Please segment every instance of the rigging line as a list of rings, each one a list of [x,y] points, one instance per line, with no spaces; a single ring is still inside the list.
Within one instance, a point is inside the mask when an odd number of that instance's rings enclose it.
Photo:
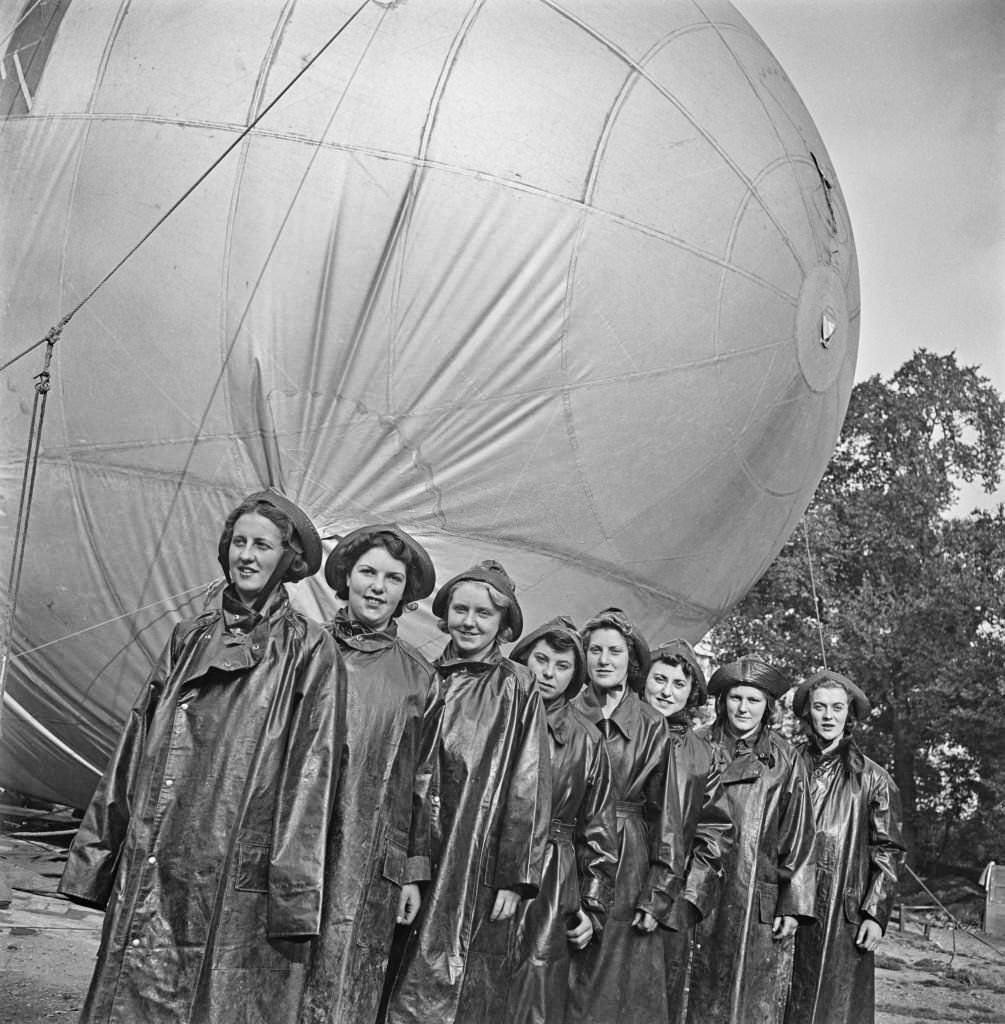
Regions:
[[[262,282],[271,265],[272,258],[282,238],[312,169],[322,150],[322,145],[340,109],[344,98],[344,93],[334,105],[324,129],[315,144],[308,163],[303,172],[263,261],[262,265],[223,356],[220,368],[204,407],[185,459],[177,478],[140,593],[145,593],[164,542],[170,522],[215,400],[221,388],[231,358]],[[372,42],[371,37],[350,77],[350,83],[355,80],[355,76]],[[339,31],[343,30],[360,12],[360,7]]]
[[[926,893],[930,896],[953,923],[956,929],[965,931],[993,950],[1000,959],[1005,959],[1000,949],[980,935],[977,930],[967,926],[954,915],[939,899],[905,860],[903,865]]]
[[[805,514],[801,522],[805,546],[814,606],[814,612],[821,652],[822,663],[825,671],[828,667],[820,611],[820,604],[817,592],[813,563]]]
[[[35,10],[42,2],[42,0],[36,0],[22,15],[14,25],[8,34],[0,40],[0,46],[6,45],[16,32],[20,26]]]
[[[181,195],[152,226],[81,300],[58,323],[54,329],[61,331],[72,318],[136,252],[163,224],[245,138],[256,128],[259,123],[308,71],[369,4],[371,0],[364,0],[361,4],[280,91]],[[0,365],[1,372],[46,342],[49,334],[29,346],[4,363]]]
[[[151,609],[210,588],[216,580],[207,583],[203,583],[129,611],[45,642],[39,645],[22,650],[10,657],[12,661],[38,652],[55,645],[72,639]]]
[[[12,647],[15,615],[25,555],[29,520],[37,474],[38,462],[47,399],[50,386],[50,367],[55,344],[58,339],[58,332],[50,331],[42,370],[36,377],[35,393],[19,505],[8,585],[3,633],[0,637],[0,713],[1,716]]]

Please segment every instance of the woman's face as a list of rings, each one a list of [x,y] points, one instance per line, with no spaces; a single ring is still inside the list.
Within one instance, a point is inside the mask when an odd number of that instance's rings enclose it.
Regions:
[[[405,563],[395,558],[383,546],[374,546],[358,558],[347,577],[349,615],[351,619],[376,631],[385,630],[402,598],[407,581],[407,568]]]
[[[758,688],[745,685],[731,687],[726,698],[727,718],[734,731],[740,736],[744,736],[755,730],[761,724],[766,708],[766,699],[764,693]]]
[[[681,665],[671,665],[658,660],[651,668],[645,684],[645,699],[666,718],[673,715],[685,708],[691,692],[692,686]]]
[[[615,689],[624,686],[627,678],[629,663],[628,641],[618,630],[607,628],[599,628],[589,633],[586,655],[588,676],[595,686],[603,690]]]
[[[228,565],[232,582],[239,597],[243,603],[250,605],[265,587],[280,559],[284,549],[282,535],[278,526],[261,514],[248,512],[241,515],[235,522],[228,552]]]
[[[463,581],[454,588],[447,610],[446,625],[456,652],[461,660],[474,660],[490,647],[496,639],[503,623],[503,614],[491,603],[487,585],[474,581]]]
[[[810,715],[812,727],[824,746],[829,745],[842,737],[848,717],[849,711],[848,696],[842,686],[821,686],[813,691],[810,696]]]
[[[527,659],[527,664],[534,676],[537,688],[545,702],[551,702],[562,696],[574,679],[576,668],[576,656],[572,650],[558,651],[545,639],[541,639],[536,642]]]

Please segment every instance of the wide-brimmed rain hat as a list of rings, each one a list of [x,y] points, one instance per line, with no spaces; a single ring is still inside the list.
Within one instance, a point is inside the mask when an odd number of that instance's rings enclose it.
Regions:
[[[254,502],[259,502],[271,505],[289,517],[302,549],[305,567],[298,571],[289,562],[289,558],[283,558],[288,563],[281,577],[281,581],[295,582],[309,577],[315,574],[321,566],[323,555],[323,547],[319,533],[307,513],[291,500],[272,488],[257,492],[248,496],[234,508]],[[229,554],[225,540],[225,534],[222,534],[218,545],[218,559],[229,581]]]
[[[811,693],[821,685],[833,685],[841,687],[848,693],[850,702],[849,707],[855,719],[861,721],[869,715],[871,704],[864,691],[846,676],[831,670],[822,670],[809,677],[797,687],[793,699],[793,711],[798,717],[805,718],[808,714],[808,704]]]
[[[435,586],[435,569],[429,554],[423,546],[395,523],[362,526],[341,537],[335,547],[329,554],[325,563],[325,580],[338,597],[344,600],[348,600],[348,589],[347,578],[360,554],[357,543],[361,537],[375,535],[379,533],[388,534],[400,541],[411,554],[411,563],[408,568],[402,603],[406,604],[427,598]]]
[[[505,625],[509,628],[511,641],[517,639],[523,631],[523,620],[522,611],[516,597],[516,585],[499,561],[486,559],[452,577],[438,589],[433,601],[432,608],[434,615],[441,620],[445,620],[451,591],[456,585],[464,581],[480,582],[492,587],[505,596],[510,602]]]
[[[559,616],[549,620],[524,637],[514,646],[509,655],[510,659],[526,665],[533,648],[538,641],[552,636],[565,638],[571,641],[576,665],[573,678],[565,692],[567,698],[574,696],[583,686],[586,676],[585,657],[581,638],[573,621],[568,616]]]
[[[693,699],[689,699],[689,703],[704,703],[707,698],[708,686],[705,674],[692,647],[686,640],[676,638],[661,643],[650,651],[650,658],[651,664],[672,659],[679,659],[689,664],[692,674],[692,681]]]
[[[791,684],[784,674],[759,658],[747,656],[722,666],[714,672],[708,684],[709,695],[716,696],[735,686],[743,685],[757,688],[776,699],[781,698],[790,688]]]
[[[638,666],[638,678],[629,678],[628,683],[640,692],[643,687],[650,668],[650,659],[648,645],[641,633],[623,610],[616,607],[608,607],[598,612],[585,623],[581,630],[585,648],[589,634],[598,629],[608,628],[620,632],[630,644]]]

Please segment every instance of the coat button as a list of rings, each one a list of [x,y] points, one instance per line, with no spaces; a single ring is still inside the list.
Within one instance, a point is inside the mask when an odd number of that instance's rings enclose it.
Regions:
[[[170,779],[166,779],[168,780],[165,780],[165,787],[168,788],[172,787],[173,785],[174,780]]]
[[[149,856],[147,862],[152,865],[156,863],[156,857],[154,856]]]
[[[140,939],[136,938],[135,937],[132,941],[132,946],[137,947],[140,945]]]
[[[181,703],[179,706],[179,710],[183,711],[187,711],[189,705],[186,701],[185,703]]]

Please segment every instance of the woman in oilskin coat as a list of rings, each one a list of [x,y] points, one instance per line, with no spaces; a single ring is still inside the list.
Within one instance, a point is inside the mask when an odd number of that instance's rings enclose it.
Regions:
[[[619,843],[614,898],[599,942],[593,942],[574,958],[566,1021],[599,1024],[666,1024],[669,1015],[662,943],[656,930],[670,926],[674,901],[683,883],[685,856],[675,761],[670,757],[670,738],[660,715],[639,696],[649,667],[648,644],[622,610],[609,607],[595,616],[582,628],[590,683],[573,701],[573,706],[591,720],[604,737],[612,771]]]
[[[724,864],[725,880],[717,903],[697,928],[687,1019],[695,1024],[775,1024],[783,1020],[788,996],[795,931],[813,922],[815,886],[814,826],[805,767],[793,746],[769,727],[776,702],[790,687],[783,674],[761,660],[747,657],[718,668],[709,681],[709,692],[716,697],[717,713],[713,726],[698,731],[719,746],[727,764],[720,776],[736,836]]]
[[[121,1024],[275,1024],[296,1019],[308,938],[319,933],[326,834],[344,737],[345,676],[335,645],[324,629],[293,610],[280,581],[304,579],[321,567],[321,542],[306,513],[278,493],[269,490],[249,497],[228,515],[219,544],[219,558],[229,581],[216,608],[178,625],[137,701],[70,850],[59,889],[69,898],[107,909],[98,960],[80,1020]]]
[[[601,733],[569,704],[585,681],[585,659],[581,639],[571,619],[559,616],[543,624],[513,647],[510,658],[529,667],[546,706],[552,765],[552,820],[540,891],[534,899],[523,903],[517,913],[513,955],[514,969],[508,983],[509,996],[505,1017],[507,1024],[543,1024],[564,1021],[568,993],[571,955],[599,938],[613,894],[618,848],[616,819],[609,761]]]
[[[672,909],[673,928],[661,929],[666,967],[667,999],[671,1021],[683,1024],[687,1015],[695,926],[717,901],[723,877],[723,863],[733,841],[733,830],[720,777],[725,763],[720,750],[693,730],[694,717],[707,701],[707,682],[692,646],[680,638],[663,643],[650,652],[651,665],[645,686],[645,699],[661,714],[671,738],[671,755],[675,762],[683,820],[683,838],[687,856],[684,886]]]
[[[899,792],[887,772],[863,754],[851,735],[852,724],[867,717],[870,705],[864,692],[846,676],[825,669],[806,680],[797,689],[792,707],[803,723],[808,741],[800,752],[808,770],[817,832],[816,911],[819,925],[797,932],[792,986],[787,1018],[788,1024],[872,1024],[874,1017],[874,952],[886,928],[896,888],[898,868],[903,856]]]
[[[535,897],[540,884],[550,825],[551,772],[544,706],[527,669],[502,655],[498,644],[516,639],[522,631],[522,617],[513,582],[499,563],[488,559],[453,577],[437,591],[432,609],[451,639],[437,662],[427,732],[430,741],[429,772],[423,795],[429,802],[431,881],[425,890],[417,928],[410,934],[388,1006],[387,1024],[488,1024],[503,1019],[512,919],[520,900]]]
[[[423,801],[413,801],[413,782],[419,768],[423,716],[434,671],[430,663],[397,635],[397,620],[406,605],[427,597],[435,586],[435,569],[424,547],[394,523],[362,527],[341,538],[325,563],[325,578],[338,597],[348,603],[329,625],[347,668],[347,748],[330,835],[321,935],[312,948],[301,1018],[304,1024],[365,1024],[376,1021],[396,923],[411,924],[420,906],[419,882],[428,881],[430,873]]]

